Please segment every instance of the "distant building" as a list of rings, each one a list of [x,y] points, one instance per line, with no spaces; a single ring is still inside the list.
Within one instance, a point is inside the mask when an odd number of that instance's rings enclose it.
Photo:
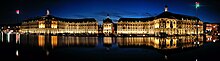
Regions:
[[[21,27],[20,29],[22,33],[39,33],[43,34],[48,33],[46,34],[50,33],[53,34],[62,33],[79,34],[98,34],[98,22],[93,18],[77,19],[69,19],[61,18],[50,15],[48,11],[47,10],[47,14],[46,16],[38,17],[32,19],[28,19],[22,22]]]
[[[102,25],[98,25],[98,33],[101,34],[103,33],[103,29]]]
[[[10,31],[15,32],[19,32],[20,28],[20,25],[22,24],[18,23],[16,24],[4,24],[0,25],[1,29],[1,31],[7,32],[6,33]]]
[[[220,32],[220,28],[219,23],[209,23],[205,22],[204,25],[204,30],[207,35],[220,35],[219,32]]]
[[[154,17],[144,18],[120,18],[117,25],[117,33],[119,36],[124,34],[132,36],[133,35],[140,36],[151,35],[160,36],[162,32],[168,35],[196,35],[197,33],[197,27],[198,27],[198,34],[203,34],[203,23],[199,18],[191,16],[184,15],[168,12],[168,6],[165,6],[165,8],[164,12]],[[197,25],[196,27],[197,21],[198,19],[198,26]]]
[[[107,15],[107,17],[104,21],[103,19],[103,34],[107,36],[108,36],[114,33],[114,24],[110,18],[108,13]]]

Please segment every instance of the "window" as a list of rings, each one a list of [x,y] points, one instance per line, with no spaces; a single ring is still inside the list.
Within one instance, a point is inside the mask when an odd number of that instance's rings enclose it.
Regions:
[[[125,26],[122,28],[125,29]]]

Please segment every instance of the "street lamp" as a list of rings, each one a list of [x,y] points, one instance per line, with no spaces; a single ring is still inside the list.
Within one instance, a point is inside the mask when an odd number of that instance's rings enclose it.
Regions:
[[[196,12],[196,17],[198,18],[198,8],[200,7],[200,3],[199,2],[195,2],[196,6],[195,4]],[[197,29],[196,27],[197,33],[197,42],[198,40],[198,35],[199,35],[198,31],[198,27],[199,23],[198,25],[199,20],[197,19],[196,21],[196,25]]]
[[[198,2],[196,2],[196,8],[199,8],[200,7],[200,3]]]
[[[17,19],[16,19],[16,22],[19,22],[19,14],[20,14],[20,10],[16,10],[16,14],[17,14]],[[18,29],[17,27],[15,28],[15,32],[19,32],[17,31]],[[17,25],[16,25],[17,26]]]

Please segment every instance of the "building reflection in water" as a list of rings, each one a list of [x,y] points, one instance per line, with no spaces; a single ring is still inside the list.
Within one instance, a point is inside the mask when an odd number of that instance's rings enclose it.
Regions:
[[[45,44],[45,36],[43,35],[39,35],[38,38],[38,46],[43,47]]]
[[[121,48],[126,47],[149,47],[151,46],[158,49],[168,49],[183,48],[194,47],[202,45],[203,44],[202,40],[203,42],[203,37],[201,36],[197,39],[199,39],[197,42],[196,37],[197,36],[181,36],[179,37],[169,37],[165,38],[151,37],[117,37],[117,41],[118,47],[123,47]]]
[[[16,44],[19,43],[20,45],[20,34],[16,34]]]
[[[3,32],[1,32],[1,40],[3,43]]]
[[[134,47],[139,48],[148,47],[152,47],[158,49],[169,49],[182,48],[197,47],[203,45],[203,36],[199,36],[197,41],[197,39],[196,36],[188,36],[170,37],[165,38],[153,37],[103,37],[103,39],[99,40],[97,39],[100,37],[83,37],[65,36],[54,36],[40,35],[36,35],[37,37],[37,43],[36,43],[35,39],[36,37],[34,36],[29,36],[29,39],[26,40],[29,40],[28,44],[34,44],[38,44],[36,45],[42,47],[53,48],[51,49],[58,47],[97,47],[99,42],[99,44],[103,42],[103,45],[101,45],[107,49],[105,50],[108,50],[112,48],[112,46],[115,46],[121,48],[126,48]],[[206,41],[210,41],[217,40],[217,38],[212,36],[206,36]],[[31,41],[32,39],[33,41]],[[117,40],[114,40],[115,39]]]
[[[51,36],[51,42],[52,48],[57,46],[58,42],[58,37],[56,36]]]
[[[59,37],[58,46],[71,46],[84,47],[95,47],[98,43],[98,37],[81,37],[67,36],[61,36],[63,37]]]
[[[109,47],[111,47],[113,40],[112,42],[112,37],[104,37],[104,38],[103,42],[104,40],[104,46]]]
[[[37,39],[38,45],[36,46],[43,47],[49,47],[53,48],[58,47],[75,47],[73,46],[78,47],[96,47],[94,46],[98,45],[98,37],[82,37],[68,36],[54,36],[40,35],[35,35],[39,38]],[[33,36],[29,36],[29,38],[34,39],[36,38]],[[34,42],[30,42],[30,44],[37,44]]]
[[[103,41],[103,45],[108,52],[111,48],[113,43],[113,41],[112,37],[104,37]]]
[[[25,53],[29,51],[29,50],[27,51],[21,50],[24,48],[29,48],[27,49],[34,47],[38,46],[38,47],[42,48],[43,52],[43,54],[48,55],[46,56],[53,54],[53,51],[54,49],[75,47],[78,48],[78,47],[83,48],[88,48],[88,47],[93,49],[94,47],[94,50],[98,48],[104,49],[108,51],[106,52],[113,50],[114,48],[118,49],[123,48],[150,48],[163,50],[164,49],[171,49],[184,48],[197,47],[203,45],[203,43],[208,42],[215,42],[218,40],[217,37],[213,36],[199,36],[197,41],[197,39],[196,36],[188,36],[170,37],[165,38],[153,37],[84,37],[66,36],[47,35],[22,35],[23,34],[14,36],[10,37],[16,39],[9,39],[17,42],[20,40],[20,48],[18,48],[14,49],[13,53],[14,55],[16,51],[16,56],[22,56],[24,51]],[[32,50],[30,49],[30,51],[41,51],[39,50]],[[32,54],[32,52],[30,52],[28,53]],[[1,45],[5,45],[7,44],[3,44]],[[12,43],[13,41],[9,42]],[[8,37],[3,37],[6,38]],[[7,36],[6,34],[5,36]],[[21,47],[22,49],[20,49]],[[38,54],[37,52],[36,54]]]

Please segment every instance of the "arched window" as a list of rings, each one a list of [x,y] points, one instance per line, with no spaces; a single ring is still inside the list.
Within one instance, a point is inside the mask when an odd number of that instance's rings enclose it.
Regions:
[[[170,28],[173,28],[173,24],[174,23],[170,22]]]
[[[164,20],[163,23],[166,23]]]

